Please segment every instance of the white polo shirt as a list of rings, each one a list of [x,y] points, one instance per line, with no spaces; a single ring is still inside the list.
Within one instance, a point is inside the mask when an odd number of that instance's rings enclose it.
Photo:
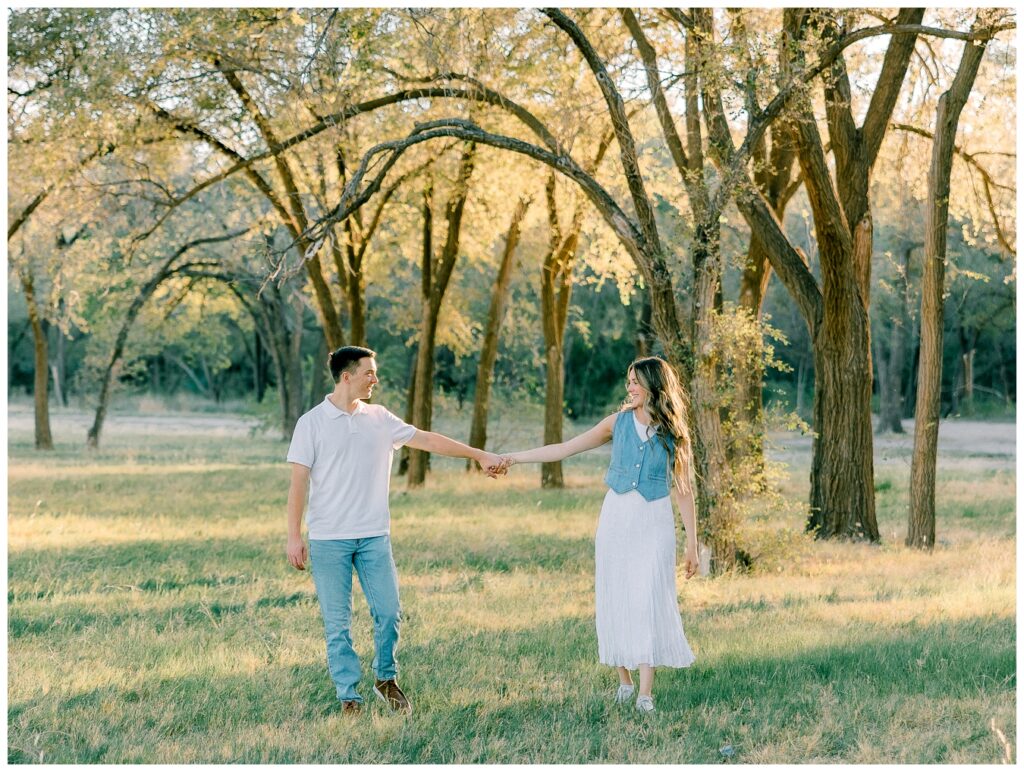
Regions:
[[[287,454],[287,460],[311,468],[307,515],[308,538],[318,540],[364,538],[388,534],[390,529],[389,494],[390,475],[394,451],[409,441],[417,431],[415,427],[406,423],[382,406],[360,402],[351,415],[337,407],[327,397],[323,402],[299,418]]]

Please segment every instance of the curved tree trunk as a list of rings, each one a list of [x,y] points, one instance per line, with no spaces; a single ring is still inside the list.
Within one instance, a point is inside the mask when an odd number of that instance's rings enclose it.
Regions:
[[[942,371],[943,299],[952,157],[960,113],[970,93],[984,52],[984,46],[967,43],[953,85],[939,98],[929,174],[922,284],[920,354],[915,421],[914,447],[911,466],[910,507],[906,545],[932,551],[935,543],[935,481]]]
[[[511,281],[513,260],[520,236],[521,225],[530,204],[530,199],[521,198],[513,214],[506,237],[503,254],[490,304],[477,372],[472,423],[469,438],[469,446],[484,449],[487,439],[487,424],[490,392],[501,329],[503,323]],[[479,465],[474,459],[467,459],[466,470],[479,469]]]
[[[218,236],[195,239],[179,247],[174,254],[165,260],[150,279],[139,291],[129,307],[115,340],[115,344],[101,378],[101,384],[93,423],[87,434],[86,446],[91,449],[98,448],[101,434],[107,412],[114,372],[123,355],[130,330],[142,308],[162,282],[184,267],[172,268],[175,261],[193,248],[201,245],[219,243],[231,240],[247,233],[247,229]]]
[[[146,301],[150,298],[157,288],[170,274],[170,261],[168,261],[140,291],[134,299],[127,312],[116,337],[114,346],[103,372],[93,423],[88,431],[86,443],[88,448],[94,449],[98,447],[108,408],[111,389],[115,370],[123,355],[130,329]]]

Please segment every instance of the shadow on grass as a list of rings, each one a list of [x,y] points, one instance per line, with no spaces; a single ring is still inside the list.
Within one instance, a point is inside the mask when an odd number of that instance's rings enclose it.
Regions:
[[[169,741],[187,745],[204,761],[380,763],[567,763],[653,761],[664,763],[711,763],[721,761],[717,748],[732,743],[736,762],[760,748],[778,745],[783,737],[809,737],[790,761],[851,759],[867,738],[877,743],[900,717],[900,705],[922,699],[956,715],[963,731],[937,744],[923,744],[914,762],[942,762],[951,749],[978,748],[978,761],[987,761],[989,738],[971,722],[984,726],[984,717],[967,715],[979,697],[1013,702],[1015,685],[1014,620],[994,617],[862,632],[856,639],[836,646],[804,648],[785,656],[738,656],[726,651],[711,659],[698,656],[698,663],[684,671],[660,671],[654,687],[659,711],[651,720],[610,704],[615,673],[598,663],[593,621],[583,617],[566,617],[552,623],[519,630],[459,633],[428,646],[416,644],[416,629],[403,631],[409,642],[401,646],[402,682],[417,706],[412,718],[350,719],[339,717],[320,642],[306,664],[281,667],[272,661],[251,676],[214,674],[147,680],[132,689],[106,687],[75,694],[12,701],[9,708],[10,762],[24,761],[25,737],[46,733],[47,760],[69,762],[170,762],[147,750]],[[363,651],[362,694],[372,700],[368,651]],[[249,737],[245,744],[225,748],[225,737]]]

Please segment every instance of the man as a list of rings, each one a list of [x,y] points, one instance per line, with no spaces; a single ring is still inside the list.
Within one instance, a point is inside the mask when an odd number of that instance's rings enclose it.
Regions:
[[[389,483],[394,450],[404,445],[443,455],[476,459],[483,469],[497,470],[502,462],[499,456],[470,447],[440,434],[418,430],[379,405],[365,404],[378,380],[375,351],[348,345],[330,354],[329,364],[336,386],[323,402],[299,418],[287,455],[292,471],[288,500],[288,560],[297,570],[304,570],[308,558],[324,623],[329,671],[345,714],[360,712],[363,700],[356,689],[362,671],[350,636],[353,567],[357,573],[374,622],[374,692],[393,711],[411,713],[411,703],[397,684],[396,650],[401,619],[396,571],[390,542]],[[301,522],[309,486],[307,521],[309,550],[301,537]]]

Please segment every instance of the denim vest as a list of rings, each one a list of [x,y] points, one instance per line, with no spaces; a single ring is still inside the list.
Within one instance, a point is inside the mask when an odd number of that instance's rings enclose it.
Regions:
[[[656,435],[642,442],[633,424],[634,418],[632,409],[620,413],[613,426],[612,455],[605,482],[611,489],[620,494],[633,490],[638,490],[646,500],[652,501],[669,495],[670,480],[669,469],[671,465],[669,452],[665,449],[660,436]],[[669,448],[674,451],[674,441],[668,437]]]

